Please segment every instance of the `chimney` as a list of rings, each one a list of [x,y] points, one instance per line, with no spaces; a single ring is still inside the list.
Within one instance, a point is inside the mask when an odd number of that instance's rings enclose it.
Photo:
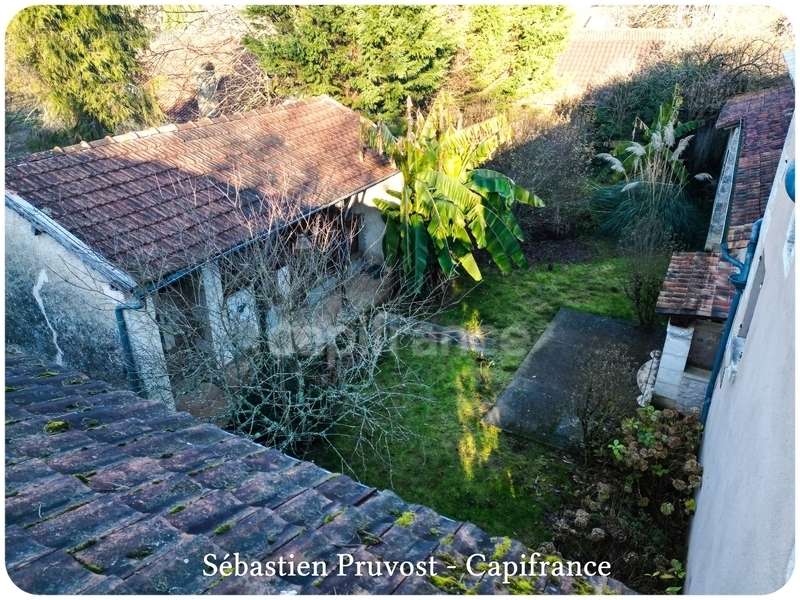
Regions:
[[[215,97],[218,85],[218,81],[213,63],[208,61],[201,66],[196,76],[197,90],[197,99],[199,114],[200,117],[210,117],[214,116],[218,108],[218,103]]]

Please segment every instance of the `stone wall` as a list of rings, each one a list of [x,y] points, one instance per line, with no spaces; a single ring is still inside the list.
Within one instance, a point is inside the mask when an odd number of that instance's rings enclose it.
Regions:
[[[101,276],[85,265],[46,233],[36,233],[31,223],[6,206],[5,210],[6,328],[6,343],[16,345],[34,355],[116,382],[124,382],[123,358],[120,349],[113,308],[124,297],[121,292],[113,290]]]
[[[120,303],[130,302],[131,298],[111,286],[105,278],[45,232],[37,231],[30,222],[6,206],[5,210],[6,270],[6,343],[15,345],[34,355],[119,384],[126,383],[125,363],[114,310]],[[164,366],[160,339],[152,304],[146,301],[142,309],[125,311],[124,315],[134,357],[145,392],[151,397],[163,400],[171,407],[171,396]]]

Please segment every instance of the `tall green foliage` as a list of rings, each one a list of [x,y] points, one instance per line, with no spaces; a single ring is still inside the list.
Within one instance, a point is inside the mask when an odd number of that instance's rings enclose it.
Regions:
[[[51,116],[74,128],[83,137],[99,137],[124,125],[151,123],[158,115],[158,109],[152,95],[138,85],[142,74],[136,55],[148,44],[149,33],[142,21],[139,9],[122,6],[81,6],[77,5],[45,6],[41,5],[22,9],[10,24],[7,33],[7,50],[12,58],[28,74],[31,84],[30,90]]]
[[[624,178],[623,182],[599,189],[594,200],[595,208],[601,218],[603,227],[612,234],[646,234],[652,247],[662,246],[671,241],[689,241],[697,228],[698,218],[696,208],[687,190],[692,179],[703,182],[712,180],[708,173],[699,173],[692,178],[685,165],[683,156],[694,135],[689,135],[697,126],[696,122],[679,122],[679,115],[683,100],[679,88],[675,87],[672,100],[661,105],[653,122],[649,126],[637,117],[634,126],[633,139],[614,143],[613,153],[601,153],[596,156],[609,165],[615,178]]]
[[[373,118],[388,122],[397,121],[402,115],[403,103],[408,96],[418,103],[425,102],[437,91],[447,71],[454,49],[453,43],[443,24],[437,8],[425,6],[253,6],[247,8],[247,14],[253,23],[261,28],[261,33],[245,38],[245,45],[258,56],[264,69],[273,79],[274,91],[281,95],[304,94],[329,94],[349,106],[363,111]]]
[[[405,136],[396,138],[385,124],[370,125],[366,137],[370,145],[390,156],[404,177],[403,189],[389,192],[393,199],[375,201],[387,219],[384,247],[388,263],[399,262],[417,290],[422,288],[430,266],[436,264],[447,277],[454,274],[459,265],[476,281],[482,277],[473,253],[474,249],[486,249],[493,260],[504,273],[525,265],[526,260],[519,243],[524,237],[512,211],[517,202],[541,207],[542,202],[536,195],[517,185],[502,173],[481,167],[512,135],[505,116],[498,116],[464,128],[451,96],[444,94],[437,98],[426,117],[419,112],[414,116],[409,102]]]
[[[446,74],[455,48],[451,36],[442,23],[438,8],[423,6],[371,6],[363,8],[364,14],[358,23],[357,32],[363,69],[355,83],[360,95],[357,106],[368,114],[385,121],[398,117],[406,99],[410,97],[416,103],[424,102],[438,90]]]
[[[490,96],[498,100],[508,100],[544,90],[553,83],[553,65],[558,54],[564,47],[572,16],[566,7],[557,5],[512,6],[478,5],[472,6],[466,40],[467,63],[473,91]]]

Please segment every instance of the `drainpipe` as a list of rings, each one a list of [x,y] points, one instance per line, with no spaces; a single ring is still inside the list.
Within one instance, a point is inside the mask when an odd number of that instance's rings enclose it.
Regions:
[[[746,285],[757,244],[763,219],[758,219],[752,226],[751,235],[747,247],[744,262],[739,261],[730,255],[725,241],[720,244],[721,258],[738,269],[738,272],[730,275],[729,280],[734,286],[735,292],[728,313],[718,347],[716,351],[711,375],[707,387],[701,414],[701,422],[705,425],[708,415],[716,383],[725,353],[736,313],[742,293]]]
[[[124,316],[124,310],[141,310],[144,306],[142,299],[138,297],[134,297],[130,302],[117,304],[114,309],[118,333],[120,338],[128,383],[132,391],[138,395],[145,396],[145,391],[141,381],[135,361],[127,325]]]

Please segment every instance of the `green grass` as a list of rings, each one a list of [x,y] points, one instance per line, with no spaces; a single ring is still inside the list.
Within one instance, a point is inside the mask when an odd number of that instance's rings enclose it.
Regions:
[[[600,315],[633,319],[633,307],[624,292],[625,261],[617,256],[585,263],[552,265],[552,270],[542,266],[505,275],[496,270],[486,270],[483,282],[476,284],[461,279],[454,284],[453,291],[456,297],[465,296],[436,319],[443,324],[462,326],[472,331],[481,330],[496,341],[500,368],[515,370],[524,357],[561,307],[567,307]]]
[[[563,454],[546,447],[509,436],[481,421],[520,363],[561,305],[608,316],[631,317],[633,311],[623,291],[624,265],[619,258],[605,258],[590,263],[541,267],[505,276],[487,269],[484,281],[439,318],[439,322],[484,329],[501,342],[485,359],[473,353],[416,340],[398,352],[408,371],[398,370],[392,361],[385,361],[380,383],[393,384],[401,377],[408,390],[418,392],[423,385],[423,398],[410,397],[402,401],[400,423],[412,437],[389,442],[385,456],[372,453],[354,459],[350,439],[342,439],[337,446],[347,465],[332,450],[321,451],[312,458],[329,469],[348,472],[371,486],[392,489],[407,501],[424,504],[447,516],[473,522],[494,535],[511,536],[533,546],[550,538],[543,516],[558,506],[561,491],[568,487],[572,464]],[[458,283],[457,292],[467,291],[464,283]]]

